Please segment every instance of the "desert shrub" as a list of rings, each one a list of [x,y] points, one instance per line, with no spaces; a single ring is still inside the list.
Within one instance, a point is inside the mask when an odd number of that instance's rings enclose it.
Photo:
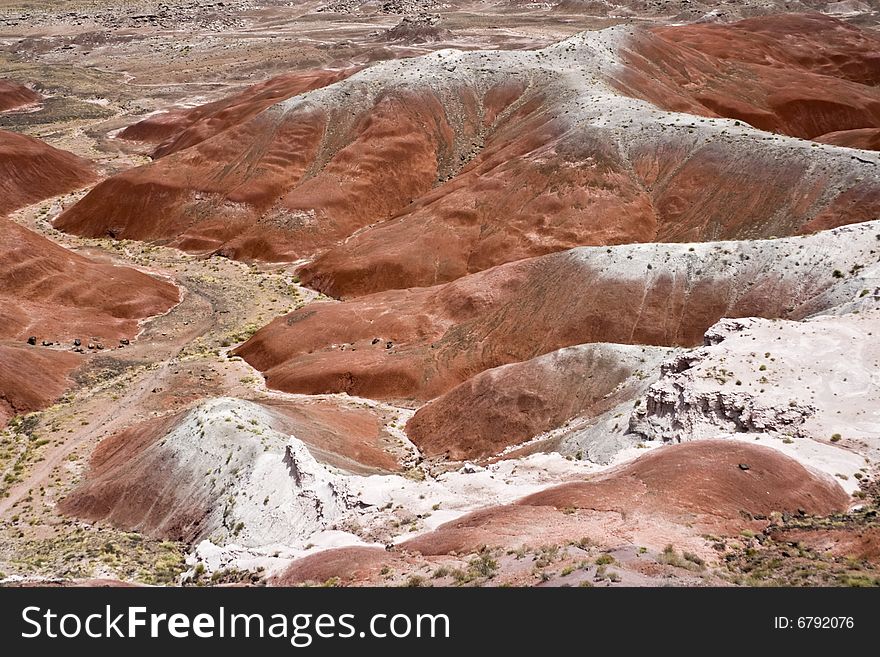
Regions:
[[[685,552],[682,556],[677,552],[672,544],[668,544],[658,558],[658,562],[663,564],[694,571],[703,570],[705,567],[705,561],[693,553]]]

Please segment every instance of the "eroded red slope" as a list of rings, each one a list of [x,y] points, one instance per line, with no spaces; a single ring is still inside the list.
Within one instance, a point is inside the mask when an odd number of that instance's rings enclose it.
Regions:
[[[295,436],[307,444],[316,458],[348,471],[367,474],[398,471],[401,466],[386,448],[388,439],[377,411],[350,407],[328,400],[297,401],[268,399],[261,404],[273,413],[275,419],[274,428]]]
[[[541,433],[558,427],[574,417],[596,416],[621,403],[626,384],[636,372],[650,369],[658,356],[651,348],[601,344],[592,344],[562,349],[527,361],[490,369],[475,376],[419,409],[406,425],[407,435],[426,457],[442,456],[455,460],[475,459],[497,453],[509,446],[521,443]]]
[[[89,326],[104,333],[109,338],[134,335],[137,319],[164,311],[178,300],[175,286],[131,269],[94,262],[59,246],[12,221],[0,218],[0,252],[0,277],[4,301],[0,316],[0,337],[9,338],[28,335],[28,329],[40,325],[46,328],[44,336],[51,339],[65,336]],[[93,166],[83,159],[26,136],[0,130],[0,188],[3,192],[0,212],[8,212],[35,201],[83,186],[96,178]]]
[[[510,261],[578,246],[660,241],[675,242],[767,238],[862,221],[880,210],[880,182],[864,175],[864,166],[843,155],[826,159],[808,149],[786,149],[757,138],[734,138],[717,132],[705,141],[694,138],[686,129],[662,131],[649,141],[632,134],[624,153],[612,141],[611,132],[578,126],[552,136],[550,125],[542,132],[521,121],[507,134],[511,142],[497,151],[487,149],[475,162],[452,181],[424,196],[398,217],[362,231],[300,269],[304,283],[333,297],[349,298],[388,289],[434,285]],[[859,202],[846,202],[852,194],[859,196]]]
[[[567,346],[597,342],[691,346],[701,342],[704,331],[722,317],[764,316],[797,319],[849,300],[860,283],[841,274],[857,264],[876,260],[876,235],[867,224],[808,237],[766,242],[730,242],[692,247],[672,244],[582,248],[510,263],[434,287],[376,293],[344,302],[313,303],[267,325],[236,352],[265,374],[269,386],[295,393],[341,392],[376,398],[429,400],[488,368],[526,360]]]
[[[35,104],[42,100],[42,96],[24,85],[8,80],[0,79],[0,112]]]
[[[624,535],[638,544],[661,546],[674,538],[708,532],[734,536],[742,530],[765,527],[770,513],[786,511],[822,515],[847,509],[849,497],[833,479],[810,472],[793,459],[772,449],[735,441],[708,440],[663,447],[625,465],[583,481],[550,488],[520,500],[516,504],[479,510],[400,545],[404,549],[430,555],[473,552],[483,545],[511,547],[578,540],[581,536],[601,537],[611,528],[614,540]]]
[[[827,133],[816,138],[817,142],[857,149],[872,150],[880,151],[880,128],[862,128],[857,129],[838,131]]]
[[[819,13],[815,14],[785,14],[743,20],[734,24],[710,23],[655,28],[651,32],[660,39],[635,31],[622,52],[626,65],[619,69],[615,82],[620,91],[648,100],[668,110],[739,119],[761,129],[809,139],[837,131],[880,127],[880,36]]]
[[[176,286],[132,269],[96,262],[76,254],[10,220],[0,217],[0,348],[3,368],[0,377],[0,419],[5,422],[9,415],[38,410],[57,398],[70,384],[67,376],[81,361],[76,354],[39,346],[42,342],[105,340],[136,337],[140,319],[165,312],[179,300]],[[84,160],[31,138],[0,130],[0,214],[51,196],[76,189],[94,180],[96,175],[92,166]],[[29,346],[24,343],[30,337],[36,337],[37,345]]]
[[[338,578],[349,583],[353,581],[367,581],[391,569],[404,567],[414,561],[397,552],[390,552],[382,548],[370,547],[343,547],[319,552],[297,560],[290,566],[271,578],[270,583],[274,586],[293,586],[309,582],[325,582],[333,578]]]
[[[0,422],[4,423],[12,415],[38,410],[52,403],[71,383],[69,375],[82,361],[78,354],[40,346],[42,342],[70,342],[77,338],[86,343],[93,339],[108,341],[136,336],[140,319],[165,312],[179,300],[176,286],[132,269],[94,262],[67,250],[9,220],[0,218],[0,327]],[[38,338],[34,347],[24,343],[32,336]]]
[[[746,85],[725,68],[735,65],[751,81],[754,61],[733,62],[690,44],[703,32],[670,31],[592,32],[535,52],[444,53],[378,64],[333,85],[289,98],[250,117],[251,109],[274,99],[255,88],[216,109],[199,110],[206,126],[245,120],[217,133],[192,126],[201,142],[104,182],[58,219],[57,227],[80,234],[161,241],[195,252],[216,252],[233,258],[290,261],[319,256],[301,272],[306,283],[331,295],[346,298],[388,289],[435,285],[506,262],[586,244],[755,238],[785,235],[858,221],[880,208],[880,180],[845,152],[770,138],[749,128],[684,122],[628,98],[611,96],[603,80],[612,80],[620,89],[663,106],[712,116],[717,113],[694,99],[696,85],[726,81],[718,96],[744,94]],[[836,22],[794,17],[792,25],[778,21],[777,32],[790,28],[797,38],[777,43],[768,24],[739,23],[734,36],[763,49],[773,75],[817,75],[832,81],[819,87],[853,100],[862,117],[874,116],[876,89],[869,84],[875,62],[874,37]],[[824,133],[852,124],[825,120],[826,110],[810,106],[788,113]],[[803,52],[829,35],[821,58],[807,61]],[[767,84],[782,89],[775,77]]]
[[[91,163],[68,152],[56,149],[41,141],[24,135],[0,130],[0,217],[13,210],[41,200],[86,186],[97,179],[97,175]]]
[[[68,376],[83,360],[78,354],[45,350],[0,342],[0,426],[4,425],[12,416],[24,414],[43,408],[58,398],[72,384]]]
[[[57,227],[82,234],[167,241],[190,251],[217,251],[230,257],[291,261],[335,242],[371,222],[387,218],[431,188],[440,173],[458,163],[458,139],[477,132],[481,114],[473,90],[462,89],[452,104],[467,111],[463,127],[454,130],[446,113],[448,107],[436,92],[392,88],[378,94],[356,86],[348,102],[320,103],[294,99],[290,105],[276,105],[251,120],[192,147],[165,157],[148,166],[125,172],[104,182],[58,219]],[[336,89],[332,97],[348,93]]]
[[[93,336],[109,340],[135,337],[140,319],[165,312],[179,300],[176,286],[132,269],[92,261],[63,248],[11,221],[0,219],[0,301],[0,339],[12,339],[23,342],[30,336],[36,336],[41,341],[65,341],[77,338],[87,341]]]
[[[334,83],[356,72],[358,67],[341,70],[318,70],[285,74],[247,88],[241,92],[214,102],[190,108],[175,109],[151,116],[128,127],[119,133],[118,138],[158,144],[153,153],[155,159],[194,145],[232,127],[245,122],[266,108],[289,97]]]

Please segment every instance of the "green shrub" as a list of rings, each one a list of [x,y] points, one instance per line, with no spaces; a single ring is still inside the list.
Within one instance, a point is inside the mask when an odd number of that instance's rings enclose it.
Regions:
[[[609,565],[616,563],[616,561],[612,555],[606,553],[601,555],[597,557],[595,561],[596,565],[600,566]]]

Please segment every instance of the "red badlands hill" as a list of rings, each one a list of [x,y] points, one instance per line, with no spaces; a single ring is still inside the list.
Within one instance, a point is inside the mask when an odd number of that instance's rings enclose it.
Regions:
[[[345,299],[387,289],[431,285],[452,280],[498,264],[579,245],[645,242],[694,242],[725,239],[751,239],[792,234],[874,218],[880,210],[880,183],[872,177],[857,182],[865,167],[847,155],[822,153],[800,146],[783,146],[754,135],[731,136],[717,130],[695,140],[686,126],[676,126],[645,141],[634,127],[625,157],[608,140],[613,135],[579,126],[518,159],[509,152],[487,152],[449,183],[426,195],[400,216],[362,231],[303,267],[300,274],[304,283],[329,295]],[[552,151],[568,150],[562,157]]]
[[[348,584],[382,584],[388,572],[425,571],[437,557],[467,555],[488,548],[517,549],[524,546],[559,545],[580,541],[586,536],[600,547],[617,548],[623,545],[638,545],[659,552],[667,545],[705,547],[704,535],[737,536],[744,530],[762,531],[773,511],[822,515],[845,511],[850,497],[830,477],[816,474],[776,450],[736,441],[709,440],[659,448],[627,464],[583,480],[549,488],[508,505],[488,507],[466,515],[398,545],[391,551],[367,547],[349,547],[322,551],[297,560],[270,580],[273,585],[293,585],[337,578]]]
[[[293,586],[309,582],[323,583],[333,578],[338,578],[348,584],[357,581],[366,582],[375,577],[394,569],[401,569],[414,560],[397,553],[389,552],[382,548],[368,547],[347,547],[322,551],[297,560],[282,572],[272,577],[270,583],[274,586]]]
[[[626,542],[661,549],[666,544],[684,536],[708,533],[734,535],[745,529],[758,530],[768,523],[749,519],[755,517],[768,517],[773,511],[822,515],[846,510],[850,498],[836,482],[826,476],[817,475],[776,450],[736,441],[707,440],[659,448],[634,461],[581,482],[568,483],[541,491],[514,504],[480,510],[443,525],[436,530],[400,544],[401,549],[431,555],[474,552],[484,545],[507,547],[560,543],[588,536],[617,543],[626,535]]]
[[[349,301],[313,303],[267,325],[235,352],[265,374],[269,386],[296,393],[342,392],[375,398],[424,401],[440,395],[486,369],[529,359],[567,346],[597,342],[689,347],[702,342],[703,332],[720,318],[752,316],[798,319],[853,299],[867,283],[845,274],[876,260],[876,223],[851,226],[809,236],[761,242],[723,242],[690,246],[673,244],[581,248],[503,265],[435,287],[377,293]]]
[[[42,96],[24,85],[8,80],[0,79],[0,112],[36,104],[42,100]]]
[[[642,42],[663,53],[682,51],[713,73],[711,56],[669,41],[666,34],[620,27],[582,34],[540,51],[438,52],[423,57],[380,63],[334,84],[282,101],[239,123],[231,109],[220,133],[195,129],[197,144],[105,181],[58,219],[57,227],[80,234],[161,241],[195,252],[217,252],[234,258],[282,261],[321,255],[301,272],[304,282],[335,297],[352,297],[381,290],[438,284],[506,262],[583,245],[660,241],[695,241],[779,236],[861,221],[880,210],[880,179],[847,151],[764,135],[747,127],[664,113],[608,89],[609,80],[636,96],[660,89],[653,101],[665,107],[670,93],[688,111],[711,113],[689,97],[690,80],[665,78],[643,91],[639,84],[652,79],[634,50]],[[821,64],[821,75],[874,93],[869,86],[852,81],[850,69],[874,66],[871,37],[854,32],[850,63],[837,72]],[[249,106],[250,91],[230,103],[230,108]],[[788,57],[793,60],[805,46],[797,41]],[[816,39],[823,40],[827,25],[819,23]]]
[[[24,344],[29,337],[36,336],[38,343],[68,341],[77,338],[87,342],[94,336],[106,340],[135,337],[140,319],[164,312],[179,300],[176,287],[135,270],[96,262],[71,252],[11,221],[0,217],[0,342],[0,359],[3,363],[0,379],[0,421],[5,422],[9,416],[40,409],[58,397],[69,385],[68,375],[82,360],[75,354]],[[93,181],[97,176],[89,162],[31,138],[0,130],[0,215],[42,199],[77,189]]]
[[[62,395],[71,384],[68,376],[82,361],[82,357],[74,353],[43,350],[0,342],[0,427],[4,426],[11,417],[28,413],[43,408]]]
[[[194,251],[217,251],[237,259],[294,260],[342,239],[372,221],[390,217],[434,185],[438,177],[460,165],[467,136],[476,136],[487,113],[504,110],[505,96],[486,108],[474,89],[459,88],[443,90],[380,88],[356,76],[342,83],[275,105],[251,119],[195,146],[169,155],[146,167],[127,171],[102,183],[58,219],[57,227],[81,234],[168,241],[175,246]],[[454,110],[463,124],[452,125],[453,117],[445,115]]]
[[[70,384],[68,374],[83,361],[77,354],[24,344],[30,336],[37,337],[37,342],[69,342],[77,337],[86,343],[94,336],[104,340],[135,337],[140,319],[164,312],[178,301],[177,287],[132,269],[94,262],[67,250],[9,220],[0,219],[0,330],[0,422],[4,423],[12,415],[30,412],[44,407],[57,398]]]
[[[817,142],[852,148],[880,151],[880,128],[865,128],[831,132],[816,138]]]
[[[97,179],[97,175],[91,163],[68,152],[56,149],[43,142],[24,135],[0,130],[0,216],[40,200],[84,187]]]
[[[739,119],[761,129],[811,139],[833,132],[880,127],[880,38],[873,32],[818,14],[788,14],[748,19],[732,24],[708,23],[652,29],[654,39],[636,31],[624,46],[625,65],[616,77],[617,88],[670,110]]]
[[[140,319],[164,312],[179,301],[176,286],[132,269],[95,262],[69,251],[9,220],[0,220],[0,284],[0,339],[13,339],[23,342],[30,336],[37,336],[40,341],[68,341],[78,337],[87,341],[93,335],[108,340],[135,337]]]
[[[475,459],[497,453],[509,446],[521,443],[543,432],[562,426],[567,420],[577,417],[596,416],[613,408],[626,398],[627,384],[637,372],[647,373],[667,351],[643,347],[605,344],[591,344],[565,348],[527,361],[486,370],[461,384],[418,410],[406,426],[407,435],[427,457],[442,456],[455,460]]]
[[[320,399],[294,402],[287,400],[268,399],[260,402],[273,415],[273,426],[280,431],[293,435],[307,444],[311,452],[320,460],[347,471],[363,474],[387,473],[400,470],[401,466],[386,448],[388,437],[383,427],[379,413],[373,409],[355,408],[334,401]]]
[[[71,252],[11,221],[0,218],[0,283],[0,339],[24,340],[34,334],[41,340],[55,341],[94,335],[107,339],[134,337],[139,319],[163,312],[177,302],[178,294],[175,286],[129,268],[98,263]],[[94,180],[96,176],[91,165],[82,159],[25,136],[0,130],[0,215],[38,200],[78,188]]]
[[[192,528],[206,512],[200,499],[189,498],[193,490],[188,490],[181,500],[172,494],[174,490],[182,490],[181,484],[196,486],[197,479],[192,472],[185,482],[168,481],[168,468],[155,463],[143,468],[140,462],[142,452],[170,432],[183,417],[183,412],[163,417],[151,419],[121,432],[101,442],[92,454],[86,481],[59,504],[63,513],[94,520],[107,519],[118,526],[137,528],[146,533],[157,531],[176,538],[197,530]],[[187,467],[184,462],[177,467]]]
[[[236,524],[228,518],[237,512],[258,546],[278,540],[292,540],[305,514],[329,514],[330,498],[319,497],[326,491],[337,497],[330,484],[315,479],[319,466],[314,458],[360,474],[388,473],[400,467],[384,448],[384,425],[376,412],[333,400],[285,401],[261,405],[231,399],[205,400],[196,408],[138,424],[102,441],[93,454],[85,480],[59,506],[64,513],[94,521],[106,520],[120,527],[174,540],[196,541]],[[307,446],[307,457],[289,445],[300,440]],[[249,536],[234,532],[229,538],[240,543]],[[292,498],[284,498],[285,490],[292,489]],[[230,494],[237,500],[229,504]]]
[[[159,144],[152,154],[155,159],[199,143],[229,128],[243,123],[273,104],[290,97],[331,84],[356,72],[356,67],[340,71],[326,70],[293,73],[275,77],[221,100],[191,108],[175,109],[151,116],[128,127],[118,134],[118,138]]]

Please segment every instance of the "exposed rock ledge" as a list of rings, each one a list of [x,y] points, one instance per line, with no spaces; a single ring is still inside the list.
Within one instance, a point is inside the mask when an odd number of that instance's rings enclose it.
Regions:
[[[784,438],[808,438],[877,449],[875,434],[880,417],[873,404],[880,392],[880,379],[877,375],[877,332],[880,328],[880,316],[869,299],[858,313],[819,317],[803,322],[756,319],[723,319],[706,332],[705,346],[669,357],[661,366],[660,378],[650,386],[629,417],[629,432],[643,439],[676,442],[745,433],[769,434]]]

